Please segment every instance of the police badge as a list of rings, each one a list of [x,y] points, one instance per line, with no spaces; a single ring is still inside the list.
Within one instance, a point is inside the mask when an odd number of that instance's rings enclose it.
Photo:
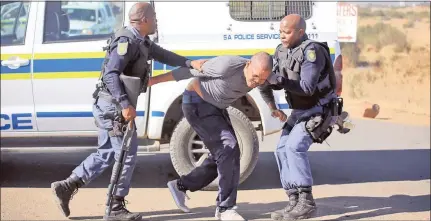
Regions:
[[[121,55],[122,56],[126,54],[127,52],[128,46],[128,42],[119,42],[117,46],[117,51],[118,55]]]
[[[316,54],[314,49],[309,49],[308,51],[307,49],[306,56],[307,60],[311,62],[314,62],[316,59]]]

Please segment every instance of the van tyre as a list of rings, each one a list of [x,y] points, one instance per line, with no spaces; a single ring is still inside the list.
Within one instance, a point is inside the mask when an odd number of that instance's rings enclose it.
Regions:
[[[247,116],[237,109],[229,106],[227,109],[238,140],[241,155],[240,156],[240,184],[246,180],[252,173],[257,163],[259,151],[259,143],[257,134],[252,123]],[[196,167],[196,163],[203,154],[197,153],[192,153],[191,149],[194,148],[199,149],[202,144],[191,144],[194,143],[199,143],[200,140],[193,129],[190,125],[185,117],[183,117],[180,122],[176,125],[170,141],[170,154],[173,167],[180,176],[185,175],[192,171]],[[204,190],[218,190],[218,178],[203,189]]]

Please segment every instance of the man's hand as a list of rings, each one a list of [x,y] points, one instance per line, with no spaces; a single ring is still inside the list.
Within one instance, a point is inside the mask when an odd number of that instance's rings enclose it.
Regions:
[[[136,111],[133,106],[128,106],[128,107],[122,110],[122,114],[125,120],[128,121],[129,121],[133,120],[136,116]]]
[[[285,122],[287,119],[287,115],[282,111],[278,109],[274,109],[276,110],[272,110],[271,116],[275,118],[279,118],[280,121]]]
[[[209,59],[198,59],[200,60],[195,60],[191,61],[191,66],[195,69],[199,71],[202,71],[202,65]]]

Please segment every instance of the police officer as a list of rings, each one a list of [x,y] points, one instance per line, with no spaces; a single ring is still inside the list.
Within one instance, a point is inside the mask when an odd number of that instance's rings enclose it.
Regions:
[[[271,72],[273,64],[271,56],[265,52],[258,52],[250,60],[237,56],[219,56],[205,62],[202,67],[202,72],[185,68],[179,68],[168,73],[151,78],[148,85],[174,80],[178,81],[195,77],[188,85],[183,94],[182,108],[184,116],[209,150],[211,154],[203,163],[188,174],[180,177],[180,179],[171,181],[167,184],[177,206],[185,212],[190,212],[189,208],[185,204],[186,190],[194,192],[203,188],[219,177],[219,190],[216,201],[217,205],[215,216],[220,220],[245,220],[235,209],[240,173],[240,152],[237,139],[226,108],[230,106],[235,100],[244,96],[255,87],[264,83]]]
[[[307,151],[313,142],[322,142],[328,135],[329,121],[333,121],[332,115],[325,117],[324,113],[328,113],[336,96],[335,91],[335,77],[330,56],[329,49],[325,44],[310,40],[305,33],[306,27],[305,19],[296,14],[292,14],[283,18],[280,24],[280,33],[281,43],[276,49],[274,56],[274,67],[272,76],[268,78],[268,82],[259,87],[262,96],[272,111],[272,116],[286,122],[287,117],[275,104],[272,90],[284,89],[287,101],[292,111],[284,126],[275,154],[280,175],[281,184],[288,196],[289,202],[286,208],[273,212],[270,217],[275,220],[284,220],[307,218],[314,214],[316,206],[312,193],[313,181]]]
[[[119,131],[116,122],[111,119],[103,119],[103,113],[120,109],[125,121],[132,121],[136,116],[136,111],[127,98],[124,87],[119,78],[120,74],[140,77],[144,79],[148,77],[148,65],[147,60],[154,59],[172,66],[179,66],[199,69],[204,61],[192,61],[162,48],[150,41],[148,35],[154,34],[157,26],[155,11],[149,3],[136,3],[131,9],[129,13],[130,25],[121,29],[113,35],[107,49],[107,54],[102,68],[101,85],[100,91],[96,91],[93,112],[99,130],[97,151],[89,155],[80,165],[75,168],[67,179],[51,183],[51,187],[60,209],[66,217],[70,215],[69,201],[79,188],[88,184],[97,177],[119,157],[123,135]],[[113,197],[111,214],[103,218],[107,220],[135,220],[141,218],[141,214],[129,212],[125,207],[124,197],[128,195],[133,171],[135,167],[137,152],[137,138],[136,131],[134,131],[129,152],[125,160],[124,166],[120,174],[117,190]],[[102,97],[101,92],[110,95]]]

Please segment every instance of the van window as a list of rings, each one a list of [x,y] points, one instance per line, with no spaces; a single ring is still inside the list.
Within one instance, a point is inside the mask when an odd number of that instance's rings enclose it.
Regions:
[[[100,19],[104,19],[104,14],[101,9],[98,9],[98,15]]]
[[[9,46],[16,45],[24,45],[27,27],[27,24],[29,13],[30,2],[11,2],[3,3],[2,1],[0,10],[1,12],[0,16],[1,22],[1,45],[4,46],[11,45]]]
[[[229,11],[231,16],[234,20],[241,21],[279,21],[285,16],[293,13],[301,15],[305,19],[310,18],[312,13],[312,2],[310,1],[267,1],[263,2],[253,1],[229,1]]]
[[[115,20],[107,20],[105,14],[102,12],[105,10],[105,6],[113,7],[114,2],[86,2],[64,1],[61,2],[47,1],[46,4],[44,24],[44,36],[43,43],[53,43],[75,41],[82,41],[107,39],[110,35],[116,31],[115,27],[122,27],[124,20],[124,15],[118,13],[124,12],[125,2],[115,2],[115,6],[121,8],[113,13],[115,17]]]
[[[70,20],[76,20],[83,21],[94,22],[96,21],[96,17],[95,10],[83,9],[75,9],[71,8],[73,9],[66,9],[65,11],[67,15],[68,15]]]
[[[112,17],[111,10],[110,6],[106,4],[104,4],[106,11],[108,15],[108,17]]]

